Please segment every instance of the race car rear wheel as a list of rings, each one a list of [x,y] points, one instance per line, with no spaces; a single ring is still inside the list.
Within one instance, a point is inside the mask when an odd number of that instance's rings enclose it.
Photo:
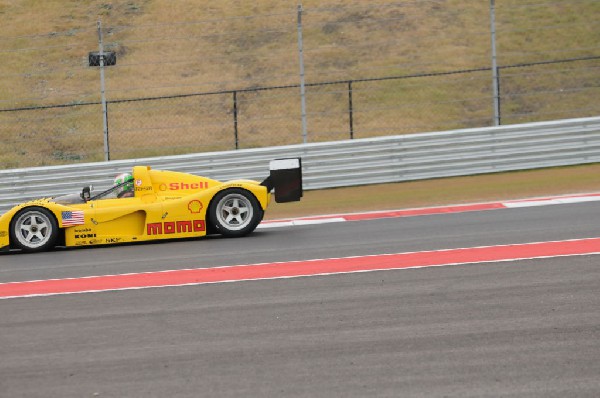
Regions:
[[[11,241],[15,247],[30,252],[43,251],[55,246],[59,233],[58,223],[52,213],[46,209],[39,207],[30,207],[22,210],[16,214],[12,221],[10,231]]]
[[[251,233],[262,219],[263,215],[263,210],[254,195],[246,190],[234,188],[235,189],[228,189],[218,193],[213,199],[209,208],[208,217],[211,225],[215,231],[227,237],[240,237]]]

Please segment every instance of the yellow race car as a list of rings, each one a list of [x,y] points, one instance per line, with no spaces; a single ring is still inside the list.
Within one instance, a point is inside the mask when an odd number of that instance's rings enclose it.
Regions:
[[[221,182],[205,177],[179,172],[154,170],[147,166],[134,166],[132,173],[119,176],[114,186],[96,195],[91,187],[84,187],[81,193],[35,200],[16,206],[0,217],[0,250],[19,249],[29,252],[43,251],[58,246],[86,246],[168,239],[199,237],[209,234],[220,234],[226,237],[240,237],[251,233],[261,221],[265,211],[271,200],[271,190],[275,189],[275,201],[280,202],[298,201],[302,195],[302,179],[300,158],[271,160],[269,177],[261,183],[250,180],[237,180]]]

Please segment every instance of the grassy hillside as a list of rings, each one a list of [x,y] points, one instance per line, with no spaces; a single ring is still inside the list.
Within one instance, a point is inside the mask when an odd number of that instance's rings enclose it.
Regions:
[[[0,109],[99,102],[99,69],[87,67],[87,53],[98,49],[97,20],[102,21],[105,49],[117,52],[118,64],[105,72],[108,101],[299,84],[297,5],[274,0],[259,0],[254,2],[159,0],[76,1],[72,0],[0,0],[0,55]],[[306,83],[310,83],[438,73],[490,67],[489,1],[458,0],[416,1],[311,1],[303,2],[302,24]],[[373,82],[355,82],[353,88],[355,138],[488,125],[492,124],[491,71]],[[113,159],[233,148],[233,102],[231,93],[220,95],[113,104],[109,110],[110,141]],[[554,60],[600,56],[600,32],[597,28],[600,2],[593,0],[527,2],[508,0],[496,4],[498,64],[503,65],[527,64]],[[0,168],[103,160],[102,118],[99,106],[82,105],[77,107],[0,113],[0,139],[7,144],[0,151]],[[600,115],[600,61],[595,60],[503,69],[501,77],[503,123]],[[298,88],[239,93],[236,98],[239,148],[302,142],[299,92]],[[307,88],[309,142],[349,138],[348,87],[342,83]]]

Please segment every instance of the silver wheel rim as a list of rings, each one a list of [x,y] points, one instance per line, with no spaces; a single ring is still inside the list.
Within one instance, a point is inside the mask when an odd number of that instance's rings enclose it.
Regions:
[[[249,199],[240,194],[228,194],[220,200],[217,206],[216,213],[217,221],[229,230],[240,230],[244,228],[249,224],[253,217],[253,208]]]
[[[21,245],[33,249],[41,247],[50,240],[52,233],[52,225],[50,220],[47,215],[37,211],[28,211],[23,214],[16,220],[14,230],[15,236]]]

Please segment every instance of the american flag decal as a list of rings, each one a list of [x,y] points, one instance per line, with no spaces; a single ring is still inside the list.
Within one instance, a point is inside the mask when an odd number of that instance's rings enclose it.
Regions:
[[[84,216],[83,211],[63,211],[62,214],[62,224],[64,227],[71,226],[80,225],[84,224]]]

